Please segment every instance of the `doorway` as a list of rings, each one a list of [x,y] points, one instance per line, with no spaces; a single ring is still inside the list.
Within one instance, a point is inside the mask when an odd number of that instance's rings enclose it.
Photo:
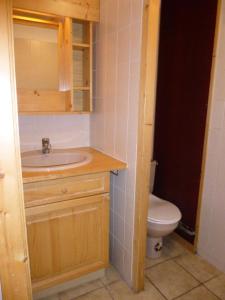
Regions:
[[[154,194],[173,203],[181,210],[182,216],[181,223],[177,230],[178,234],[193,244],[195,237],[195,230],[201,175],[202,161],[208,102],[215,30],[217,7],[217,0],[191,0],[182,2],[178,0],[163,0],[161,7],[161,16],[159,46],[158,69],[155,122],[154,144],[153,159],[158,162],[155,179]]]
[[[159,44],[161,15],[161,6],[172,2],[181,3],[179,0],[162,0],[145,0],[142,39],[142,51],[141,74],[139,113],[138,144],[137,171],[136,194],[135,221],[134,252],[134,262],[133,266],[134,282],[134,289],[137,291],[143,289],[144,285],[144,265],[146,245],[146,234],[147,228],[146,223],[149,194],[150,161],[153,157],[153,149],[154,137],[155,119],[154,115],[156,102],[156,92],[157,88]],[[195,206],[195,228],[196,232],[195,241],[195,246],[197,243],[198,235],[198,227],[201,202],[201,186],[204,176],[204,167],[205,163],[204,158],[207,145],[208,129],[206,125],[209,115],[211,96],[211,89],[210,85],[214,74],[214,67],[210,65],[208,77],[208,82],[205,97],[207,106],[203,110],[202,132],[202,144],[198,154],[200,158],[198,163],[201,167],[200,178],[198,176],[198,202]],[[208,5],[215,5],[213,14],[214,30],[212,28],[211,37],[213,37],[210,53],[212,54],[212,48],[216,49],[217,43],[217,38],[213,32],[218,32],[221,4],[221,0],[216,1],[209,1]],[[201,0],[197,2],[198,8],[198,13],[203,13],[202,11],[207,1]],[[190,113],[186,118],[187,124],[191,122],[192,116]],[[196,1],[186,1],[186,5],[191,4],[196,4]],[[192,132],[192,124],[190,124],[189,131]],[[212,55],[209,63],[212,62]],[[196,86],[193,81],[193,88]],[[202,22],[201,17],[198,22]],[[195,22],[198,20],[195,17]],[[180,38],[182,41],[182,34]],[[187,91],[187,94],[191,92]]]

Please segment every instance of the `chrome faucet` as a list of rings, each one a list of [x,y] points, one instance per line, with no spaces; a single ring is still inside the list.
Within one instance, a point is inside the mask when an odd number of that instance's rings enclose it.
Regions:
[[[43,154],[47,154],[50,153],[51,149],[50,139],[48,138],[42,138],[42,152]]]

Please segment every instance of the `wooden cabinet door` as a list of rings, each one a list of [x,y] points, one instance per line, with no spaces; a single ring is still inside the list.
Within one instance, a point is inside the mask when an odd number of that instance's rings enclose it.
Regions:
[[[108,213],[109,197],[108,193],[95,196],[87,197],[59,202],[26,209],[26,213],[28,237],[28,244],[30,260],[32,281],[34,290],[38,290],[49,287],[55,284],[64,282],[97,270],[106,267],[108,263],[108,222],[109,218]]]

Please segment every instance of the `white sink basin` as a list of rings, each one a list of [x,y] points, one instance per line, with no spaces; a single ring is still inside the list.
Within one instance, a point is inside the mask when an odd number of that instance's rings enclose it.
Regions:
[[[91,160],[91,155],[83,151],[79,151],[60,149],[55,149],[48,154],[44,154],[39,150],[35,151],[31,151],[22,153],[22,167],[23,171],[47,171],[60,170],[77,167],[89,163]]]

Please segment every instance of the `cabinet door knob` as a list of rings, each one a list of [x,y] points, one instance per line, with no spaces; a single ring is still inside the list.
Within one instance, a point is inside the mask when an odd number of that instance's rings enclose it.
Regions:
[[[23,263],[24,261],[24,263],[28,260],[28,256],[24,256],[22,260]]]
[[[68,192],[67,188],[64,188],[61,190],[63,194],[66,194]]]

